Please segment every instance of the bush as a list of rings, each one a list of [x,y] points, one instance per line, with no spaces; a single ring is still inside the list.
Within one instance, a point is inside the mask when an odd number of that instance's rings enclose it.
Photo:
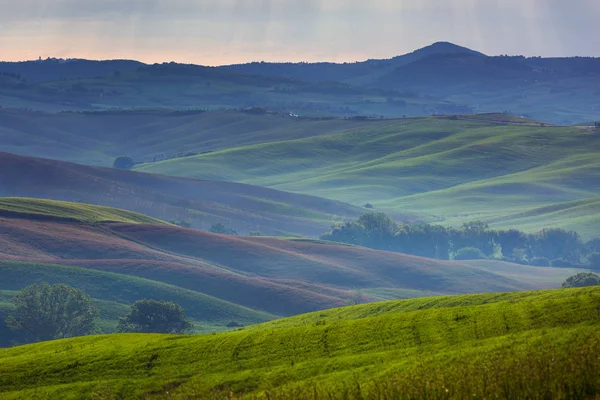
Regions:
[[[454,260],[477,260],[486,259],[486,257],[484,253],[478,248],[472,247],[466,247],[468,248],[463,248],[459,250],[458,251],[454,256]]]
[[[600,275],[593,273],[579,273],[568,278],[562,285],[563,288],[572,288],[592,286],[600,286]]]
[[[80,290],[63,284],[51,285],[44,283],[27,287],[13,297],[12,301],[16,309],[13,315],[9,316],[6,320],[7,327],[18,335],[21,342],[37,342],[85,335],[93,332],[96,328],[95,321],[99,313],[93,305],[90,297]]]
[[[216,223],[218,224],[214,224],[210,227],[209,232],[218,234],[231,235],[238,235],[237,231],[234,230],[226,227],[222,224],[220,223]]]
[[[369,209],[374,209],[374,206],[372,204],[368,203],[364,205],[364,208]]]
[[[192,224],[191,225],[191,221],[187,220],[172,220],[168,222],[170,223],[184,228],[191,228]]]
[[[125,317],[120,319],[118,327],[119,332],[161,333],[182,333],[192,328],[192,323],[185,318],[184,311],[180,305],[170,302],[164,302],[152,300],[139,300],[131,308],[130,314]]]
[[[530,264],[530,265],[540,267],[549,267],[550,265],[550,263],[548,259],[544,257],[535,257],[531,259]]]
[[[552,267],[561,268],[573,268],[574,266],[574,264],[569,261],[562,259],[555,259],[550,262],[550,266]]]
[[[113,164],[113,168],[119,169],[128,170],[132,168],[135,164],[132,158],[125,156],[121,156],[116,158]]]

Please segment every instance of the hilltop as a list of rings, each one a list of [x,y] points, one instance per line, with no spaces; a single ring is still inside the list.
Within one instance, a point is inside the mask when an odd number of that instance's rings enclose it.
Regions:
[[[77,338],[0,350],[0,389],[4,398],[32,397],[75,398],[86,396],[133,398],[284,398],[343,398],[348,399],[403,398],[437,398],[458,399],[469,393],[478,398],[503,397],[591,398],[600,393],[598,350],[600,345],[598,308],[599,288],[516,294],[495,294],[403,301],[351,307],[295,317],[227,333],[191,337],[160,335],[115,335]]]
[[[289,240],[265,237],[240,237],[215,234],[163,224],[100,222],[87,223],[64,220],[41,220],[35,216],[0,216],[0,260],[24,262],[21,274],[1,277],[0,290],[14,290],[51,277],[55,269],[57,264],[92,271],[101,271],[145,279],[214,297],[244,307],[279,315],[290,315],[361,302],[367,302],[391,297],[405,298],[436,294],[450,294],[495,291],[511,291],[555,287],[577,270],[547,268],[521,267],[521,275],[514,279],[511,264],[499,262],[492,271],[487,266],[429,259],[395,253],[317,241]],[[26,273],[31,263],[37,266],[34,274]],[[108,297],[101,300],[120,301],[120,298]],[[52,281],[61,282],[58,274]],[[77,280],[69,279],[70,283],[77,284]]]
[[[115,207],[143,213],[167,221],[183,221],[195,228],[208,229],[212,224],[221,223],[242,233],[255,232],[270,235],[290,235],[319,236],[334,223],[360,215],[365,210],[344,203],[311,196],[294,194],[243,184],[179,178],[106,168],[93,167],[65,162],[0,153],[0,196],[30,197],[70,201]],[[70,216],[87,206],[76,206],[77,210],[63,210]],[[17,206],[21,208],[32,205],[30,200]],[[145,223],[154,223],[149,217]]]

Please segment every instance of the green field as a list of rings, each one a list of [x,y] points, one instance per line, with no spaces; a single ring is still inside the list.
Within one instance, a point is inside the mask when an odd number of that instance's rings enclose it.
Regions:
[[[542,126],[527,120],[497,121],[493,116],[452,119],[437,117],[380,122],[313,137],[237,147],[191,157],[144,164],[137,168],[141,171],[191,177],[240,182],[300,193],[307,193],[360,205],[371,203],[379,210],[454,225],[471,220],[483,220],[498,228],[517,228],[529,231],[555,226],[578,230],[586,237],[598,235],[598,231],[589,219],[598,217],[596,199],[600,194],[597,182],[600,175],[600,164],[596,155],[600,148],[600,133],[574,127]]]
[[[26,219],[47,218],[61,220],[75,221],[89,223],[99,223],[114,222],[140,224],[167,224],[166,222],[137,213],[113,208],[77,203],[27,198],[0,198],[0,213],[6,216],[28,218]]]
[[[42,399],[117,398],[172,399],[210,398],[357,399],[384,399],[407,398],[439,399],[480,398],[595,398],[600,392],[600,315],[600,288],[510,294],[494,294],[431,298],[371,304],[319,312],[249,327],[233,332],[202,336],[116,335],[77,338],[0,350],[0,396],[4,399],[38,398]]]

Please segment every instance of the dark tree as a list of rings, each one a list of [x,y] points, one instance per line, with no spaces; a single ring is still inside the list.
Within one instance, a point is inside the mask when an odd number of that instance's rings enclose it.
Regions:
[[[116,158],[113,164],[113,167],[117,169],[121,169],[128,170],[132,168],[135,164],[131,157],[125,156],[121,156]]]
[[[15,313],[6,320],[8,328],[18,334],[23,342],[37,342],[85,335],[91,333],[95,330],[95,320],[98,315],[98,311],[92,304],[92,300],[83,291],[62,284],[54,285],[43,283],[30,286],[24,289],[12,298],[16,309]]]
[[[161,333],[176,333],[180,334],[190,329],[193,325],[185,317],[184,309],[179,305],[171,302],[167,302],[151,300],[139,300],[131,308],[131,312],[125,317],[120,319],[118,327],[119,332]]]
[[[222,224],[220,223],[216,223],[218,224],[214,224],[209,228],[209,232],[218,234],[231,235],[238,235],[237,231],[234,230],[226,227]]]
[[[566,279],[566,280],[562,285],[563,288],[571,288],[593,286],[600,286],[600,275],[593,273],[579,273]]]

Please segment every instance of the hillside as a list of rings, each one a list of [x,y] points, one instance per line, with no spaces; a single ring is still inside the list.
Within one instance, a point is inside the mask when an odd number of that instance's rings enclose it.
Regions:
[[[79,202],[120,208],[143,213],[167,221],[186,221],[193,227],[207,230],[212,224],[221,223],[242,233],[257,232],[268,235],[294,235],[319,236],[334,223],[361,215],[363,209],[339,202],[316,197],[294,194],[258,187],[234,183],[187,179],[147,174],[114,169],[93,167],[51,160],[26,157],[0,152],[0,196],[30,197]],[[74,210],[61,210],[75,218],[86,206],[78,205],[76,214]],[[30,201],[19,203],[18,208],[31,207]],[[5,207],[6,199],[0,202],[0,210]],[[114,221],[132,222],[124,219],[113,218]],[[58,213],[60,210],[43,211]],[[145,222],[153,223],[149,217]]]
[[[366,399],[385,398],[435,398],[458,399],[468,393],[477,398],[531,398],[593,398],[600,393],[600,365],[597,355],[600,345],[598,308],[600,296],[598,288],[515,294],[498,294],[403,301],[352,307],[296,317],[232,332],[206,336],[116,335],[79,338],[0,350],[0,386],[3,398],[39,397],[69,399],[83,396],[160,399],[209,398],[314,398]]]
[[[0,217],[0,260],[60,265],[113,273],[151,280],[214,297],[237,305],[278,315],[290,315],[391,297],[417,297],[432,293],[451,294],[498,291],[514,291],[556,287],[576,270],[547,268],[521,267],[522,274],[515,278],[509,264],[501,263],[491,271],[487,266],[429,259],[395,253],[314,241],[283,240],[265,237],[241,237],[221,235],[174,226],[122,223],[77,223],[60,220],[41,220],[35,217],[27,219],[21,215]],[[14,286],[0,287],[0,290],[17,290]],[[19,280],[21,288],[29,282]]]
[[[12,198],[0,198],[0,215],[12,218],[20,218],[32,220],[50,220],[93,223],[101,223],[114,222],[138,224],[155,224],[164,225],[168,223],[141,214],[113,208],[77,203],[58,201],[27,198]]]
[[[356,87],[340,82],[309,82],[277,76],[260,76],[234,72],[219,68],[171,63],[148,65],[141,64],[132,70],[132,64],[124,62],[125,66],[90,62],[86,67],[91,70],[80,78],[67,70],[58,68],[52,63],[37,64],[21,75],[17,72],[7,72],[18,76],[38,75],[43,82],[22,80],[0,83],[0,107],[18,107],[47,111],[100,111],[110,109],[151,108],[167,108],[183,110],[198,109],[216,110],[264,107],[280,112],[315,116],[378,115],[400,115],[407,112],[414,115],[427,115],[440,107],[452,107],[456,105],[430,98],[425,99],[395,91]],[[85,62],[69,63],[78,70],[86,68]],[[104,69],[107,73],[94,75],[92,69]],[[19,71],[15,65],[5,65],[8,71]],[[49,81],[41,77],[57,76],[54,80]],[[0,74],[6,72],[0,63]],[[66,75],[66,79],[57,78]]]
[[[106,332],[115,332],[118,318],[127,314],[129,306],[136,301],[148,298],[172,301],[183,306],[187,314],[196,324],[196,331],[203,332],[226,330],[226,325],[232,322],[245,325],[266,321],[275,318],[272,314],[259,312],[190,290],[156,281],[120,274],[52,264],[10,262],[0,260],[0,291],[15,293],[22,288],[36,283],[65,284],[82,289],[101,305],[101,325]],[[2,318],[0,328],[4,322]]]
[[[586,222],[598,214],[592,204],[584,206],[577,201],[591,202],[600,195],[597,184],[600,170],[596,155],[600,148],[600,135],[597,131],[571,127],[551,126],[525,119],[491,114],[476,116],[439,117],[377,121],[356,125],[356,129],[334,132],[318,136],[243,146],[190,157],[140,165],[137,169],[146,172],[240,182],[298,193],[307,193],[360,205],[370,202],[377,209],[394,213],[415,214],[426,220],[455,225],[470,220],[484,220],[494,227],[517,228],[529,231],[555,226],[578,230],[583,236],[591,237],[599,234],[594,225]],[[277,159],[276,163],[264,164],[265,159]],[[578,218],[566,218],[572,212]],[[556,214],[562,208],[564,213]]]

